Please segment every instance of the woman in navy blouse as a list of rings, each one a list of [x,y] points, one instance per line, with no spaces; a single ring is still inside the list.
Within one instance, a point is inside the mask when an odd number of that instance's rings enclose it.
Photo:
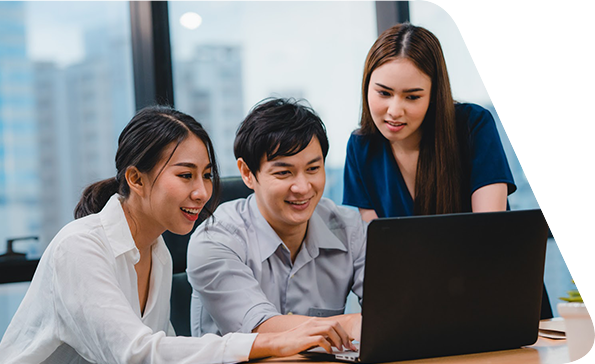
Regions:
[[[445,213],[498,211],[507,209],[507,196],[517,190],[492,116],[489,111],[475,104],[458,103],[453,100],[444,57],[438,39],[426,29],[405,23],[396,25],[382,33],[370,50],[366,60],[362,86],[363,105],[360,126],[351,136],[348,143],[344,179],[344,204],[358,207],[364,220],[369,221],[377,217],[385,217],[441,214]]]

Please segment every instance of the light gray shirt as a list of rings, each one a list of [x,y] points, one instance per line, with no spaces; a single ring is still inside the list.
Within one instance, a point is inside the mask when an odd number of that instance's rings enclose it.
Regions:
[[[356,210],[338,206],[328,199],[322,198],[310,219],[306,236],[293,264],[289,250],[261,214],[253,194],[246,199],[239,199],[219,205],[213,217],[199,226],[191,237],[188,248],[188,278],[193,288],[191,311],[191,326],[193,336],[200,336],[207,333],[225,334],[238,331],[248,333],[268,319],[277,315],[290,314],[325,317],[344,313],[346,298],[351,290],[362,299],[365,252],[365,224]]]

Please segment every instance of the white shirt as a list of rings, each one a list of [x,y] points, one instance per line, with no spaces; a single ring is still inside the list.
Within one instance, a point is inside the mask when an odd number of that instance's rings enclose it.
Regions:
[[[249,332],[273,316],[284,314],[295,314],[319,317],[325,317],[343,314],[347,297],[350,291],[362,299],[366,242],[365,235],[365,224],[356,210],[339,206],[325,198],[321,199],[308,223],[307,235],[293,263],[289,250],[259,211],[254,194],[245,199],[240,199],[221,204],[215,212],[214,218],[200,225],[191,237],[188,248],[188,277],[193,289],[191,312],[191,327],[193,336],[200,336],[208,333]]]
[[[223,337],[209,335],[201,338],[185,337],[168,337],[165,333],[174,334],[169,319],[172,266],[171,257],[162,238],[152,247],[152,265],[148,298],[143,317],[140,312],[135,265],[140,257],[129,228],[118,195],[113,195],[101,212],[74,221],[64,227],[51,242],[42,257],[27,293],[0,343],[0,359],[4,364],[47,363],[127,363],[229,363],[246,361],[256,336],[252,334],[230,334]]]

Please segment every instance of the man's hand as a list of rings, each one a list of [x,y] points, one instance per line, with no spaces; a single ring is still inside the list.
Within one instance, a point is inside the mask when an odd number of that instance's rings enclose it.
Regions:
[[[348,334],[337,320],[330,319],[310,318],[305,322],[287,331],[276,333],[259,333],[253,345],[250,355],[250,359],[260,358],[270,356],[286,356],[293,355],[305,350],[318,346],[324,348],[327,352],[332,353],[332,346],[342,350],[347,349],[352,350],[356,350]]]

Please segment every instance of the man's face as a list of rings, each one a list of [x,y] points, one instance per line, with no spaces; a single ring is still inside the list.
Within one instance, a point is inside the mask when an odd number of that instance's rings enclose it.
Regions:
[[[250,173],[248,185],[254,190],[258,207],[261,213],[278,235],[283,235],[301,228],[306,229],[307,224],[323,194],[325,183],[324,159],[318,138],[313,137],[308,146],[300,152],[292,156],[280,156],[270,161],[266,160],[266,156],[262,157],[260,169],[257,173],[258,180]]]

